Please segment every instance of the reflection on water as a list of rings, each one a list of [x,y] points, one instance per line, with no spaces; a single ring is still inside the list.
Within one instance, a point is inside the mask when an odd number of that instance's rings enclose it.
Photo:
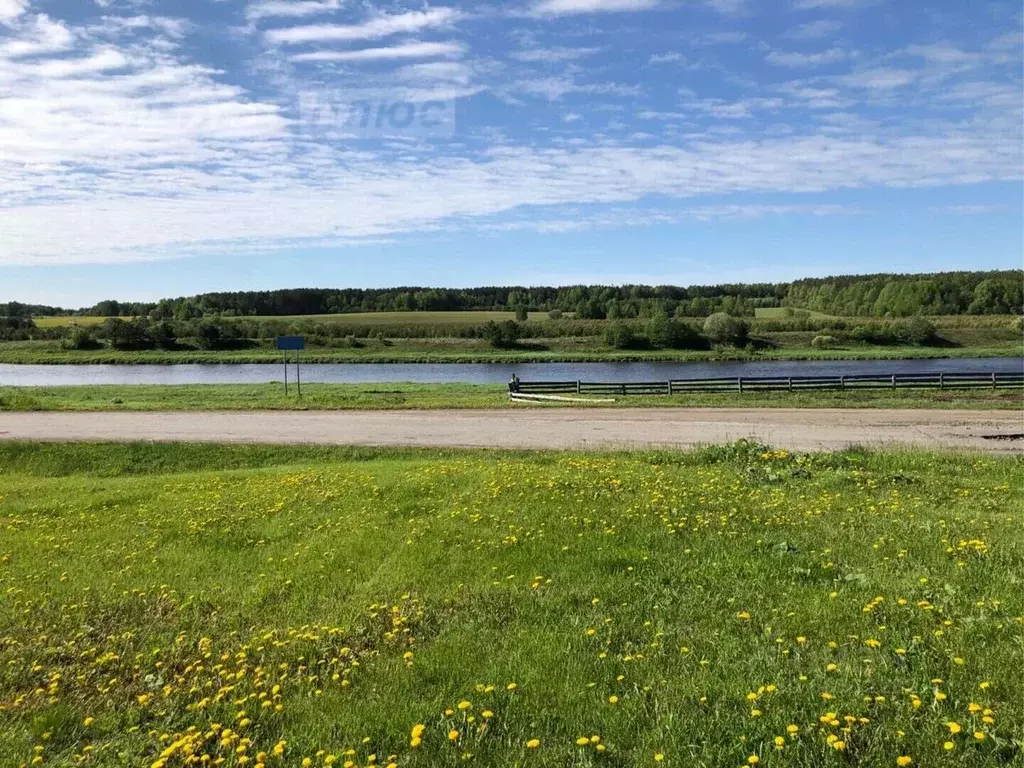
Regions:
[[[506,383],[514,372],[524,381],[549,380],[604,382],[636,382],[688,378],[787,376],[975,372],[1019,372],[1024,370],[1024,359],[1017,358],[854,361],[673,362],[626,363],[622,362],[499,364],[323,364],[302,366],[303,383]],[[0,365],[0,386],[62,386],[92,384],[240,384],[279,381],[283,380],[283,366],[279,364],[236,365],[190,364],[179,365]],[[294,379],[294,367],[289,371],[289,379]]]

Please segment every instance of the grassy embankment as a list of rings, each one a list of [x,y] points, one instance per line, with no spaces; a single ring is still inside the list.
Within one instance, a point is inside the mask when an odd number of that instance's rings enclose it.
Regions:
[[[485,341],[466,339],[436,339],[368,340],[359,348],[309,347],[301,359],[307,363],[477,363],[698,361],[721,360],[840,360],[1011,357],[1024,355],[1024,345],[1016,338],[993,338],[963,346],[889,346],[851,345],[825,350],[796,345],[756,352],[730,348],[721,348],[709,351],[679,350],[618,350],[609,348],[596,339],[540,339],[525,343],[518,349],[493,349]],[[120,351],[116,350],[72,351],[63,349],[58,341],[10,342],[0,344],[0,364],[186,364],[190,363],[241,364],[280,363],[282,357],[270,344],[239,350],[205,351],[188,349],[179,351]]]
[[[248,320],[329,323],[387,334],[388,327],[401,328],[404,335],[417,326],[430,326],[431,334],[450,326],[453,336],[434,338],[385,338],[335,339],[332,344],[310,345],[303,358],[310,363],[418,363],[636,361],[903,359],[997,357],[1024,355],[1024,338],[1010,329],[1011,317],[955,317],[929,318],[939,330],[936,344],[927,346],[886,346],[843,342],[831,349],[812,349],[811,341],[822,332],[774,330],[772,324],[787,318],[767,315],[753,322],[752,335],[766,348],[756,352],[727,346],[709,350],[644,349],[624,350],[609,348],[598,335],[526,339],[515,349],[495,349],[482,339],[458,338],[457,331],[492,320],[512,319],[512,312],[406,312],[287,317],[244,318]],[[127,351],[107,349],[66,351],[58,339],[0,343],[0,363],[41,364],[77,364],[272,363],[281,360],[270,338],[241,349],[206,351],[196,349]],[[95,324],[105,318],[63,317],[37,319],[39,325]],[[545,319],[543,313],[531,313],[531,322]],[[598,322],[595,327],[599,333],[604,324]]]
[[[264,447],[2,444],[0,465],[0,764],[184,767],[191,757],[226,766],[529,766],[887,766],[909,757],[914,765],[1007,766],[1022,760],[1021,573],[1024,563],[1017,459],[899,453],[798,456],[734,446],[698,452],[603,455]]]
[[[567,403],[512,403],[504,385],[438,384],[304,384],[302,398],[297,397],[293,386],[286,397],[280,384],[253,385],[94,385],[63,387],[0,387],[0,411],[59,411],[262,410],[441,409],[566,407]],[[884,389],[855,391],[776,392],[616,397],[613,404],[579,404],[575,407],[781,407],[804,408],[925,408],[1011,410],[1024,407],[1024,394],[1019,390],[989,390]]]

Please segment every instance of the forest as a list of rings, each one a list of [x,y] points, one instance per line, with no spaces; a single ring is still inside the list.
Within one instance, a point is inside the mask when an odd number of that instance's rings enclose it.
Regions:
[[[660,315],[699,318],[721,312],[740,317],[753,317],[757,308],[791,307],[835,316],[904,318],[919,315],[989,315],[1024,314],[1024,270],[901,275],[886,274],[804,279],[790,283],[730,284],[686,287],[633,285],[613,286],[436,288],[402,287],[383,289],[286,289],[267,291],[208,293],[189,297],[169,298],[153,303],[104,300],[91,307],[74,310],[14,303],[0,304],[0,317],[69,315],[112,317],[147,317],[152,320],[187,320],[215,316],[292,316],[376,312],[497,310],[573,313],[577,319],[620,319],[649,318]]]

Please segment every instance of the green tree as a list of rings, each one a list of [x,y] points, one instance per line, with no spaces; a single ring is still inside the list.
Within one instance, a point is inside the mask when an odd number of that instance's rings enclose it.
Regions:
[[[521,334],[521,329],[518,323],[509,320],[501,322],[490,321],[483,326],[483,335],[494,348],[512,348],[517,345]]]
[[[747,325],[742,321],[722,311],[711,315],[704,322],[704,334],[714,343],[736,343],[742,341],[747,335]]]
[[[617,349],[637,349],[649,346],[648,339],[636,333],[631,324],[621,321],[610,321],[606,327],[604,333],[604,341],[610,346]]]

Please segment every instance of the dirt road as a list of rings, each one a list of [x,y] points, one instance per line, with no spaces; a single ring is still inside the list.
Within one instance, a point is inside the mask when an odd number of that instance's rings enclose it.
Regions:
[[[0,440],[174,441],[268,443],[302,443],[440,447],[570,448],[604,449],[650,447],[682,447],[752,438],[778,447],[803,451],[841,449],[854,444],[873,446],[900,444],[917,447],[1014,452],[1024,452],[1024,440],[1010,436],[1024,434],[1024,413],[1014,412],[915,410],[693,409],[540,409],[532,410],[269,412],[84,412],[0,413]]]

